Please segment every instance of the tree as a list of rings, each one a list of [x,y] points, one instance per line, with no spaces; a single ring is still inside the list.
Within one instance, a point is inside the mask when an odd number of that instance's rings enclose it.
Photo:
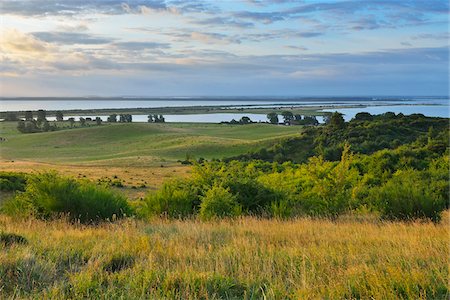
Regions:
[[[241,124],[248,124],[252,123],[252,121],[249,117],[245,116],[243,116],[239,122]]]
[[[26,125],[24,121],[19,121],[17,127],[17,128],[19,132],[24,133],[26,129]]]
[[[345,121],[342,114],[338,112],[334,112],[331,116],[329,120],[329,126],[330,126],[335,129],[341,129],[345,127]]]
[[[38,129],[36,123],[36,122],[31,121],[33,122],[27,122],[25,128],[25,132],[30,133],[38,131]]]
[[[17,121],[18,119],[17,114],[13,112],[8,112],[5,117],[5,121]]]
[[[371,121],[373,120],[373,116],[370,113],[366,112],[359,112],[361,113],[357,113],[354,118],[355,120],[364,121]]]
[[[268,119],[270,123],[274,124],[278,124],[279,123],[278,114],[274,112],[270,112],[272,113],[267,114],[267,119]]]
[[[283,116],[285,124],[286,123],[290,123],[294,118],[293,113],[289,111],[284,111],[280,114]]]
[[[41,109],[39,111],[38,109],[37,116],[37,122],[39,126],[42,122],[46,121],[46,111]]]
[[[73,127],[73,126],[75,122],[75,118],[72,117],[68,119],[69,122],[71,127]]]
[[[51,128],[49,123],[46,119],[43,123],[42,130],[46,132],[50,130]]]
[[[148,115],[148,122],[153,123],[154,121],[153,115],[149,114],[151,115]]]
[[[81,117],[79,118],[80,124],[81,126],[85,126],[86,125],[86,121],[85,118]]]
[[[165,121],[165,117],[164,119],[163,115],[159,115],[159,121],[160,123],[164,123]]]
[[[97,125],[101,125],[102,121],[103,120],[99,117],[96,117],[95,121]]]
[[[117,115],[115,114],[111,114],[113,115],[108,116],[107,121],[111,123],[113,123],[117,122]]]
[[[31,111],[26,111],[25,114],[25,120],[27,121],[31,121],[33,118],[33,112]]]
[[[319,122],[315,116],[305,116],[303,120],[301,122],[302,125],[318,125],[319,123]]]
[[[56,120],[60,122],[63,121],[63,113],[61,111],[57,111],[55,114],[56,118]]]
[[[131,123],[132,121],[132,115],[128,114],[120,114],[119,118],[119,122],[124,123]]]

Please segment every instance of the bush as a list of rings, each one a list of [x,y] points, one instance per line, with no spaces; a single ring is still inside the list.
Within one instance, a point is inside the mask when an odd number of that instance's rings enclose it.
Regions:
[[[434,222],[438,222],[441,217],[441,213],[446,207],[447,199],[441,194],[432,188],[429,181],[425,177],[427,175],[415,170],[406,170],[395,173],[393,177],[380,187],[374,188],[370,191],[370,196],[373,201],[378,204],[383,218],[387,219],[408,220],[424,218],[432,220]]]
[[[6,202],[3,208],[4,211],[12,215],[23,217],[33,215],[39,218],[47,219],[63,215],[67,215],[70,220],[78,220],[84,223],[99,221],[127,215],[131,213],[130,208],[126,200],[123,196],[116,194],[106,188],[87,182],[81,182],[74,179],[59,176],[54,172],[51,172],[29,177],[25,191],[16,195],[14,198]]]
[[[26,176],[24,173],[4,172],[0,172],[0,191],[24,191],[26,182]]]
[[[244,211],[248,213],[258,213],[262,211],[279,198],[278,194],[268,187],[267,187],[260,183],[255,179],[251,178],[233,177],[222,184],[228,188],[233,195],[236,195],[236,200],[241,206]]]
[[[143,206],[139,208],[139,213],[142,217],[157,216],[164,215],[173,218],[182,218],[194,214],[195,210],[198,205],[198,196],[193,191],[188,182],[173,181],[164,184],[162,188],[158,192],[147,195],[144,201]]]
[[[241,206],[237,203],[237,198],[235,195],[231,194],[229,190],[224,188],[221,186],[215,185],[205,193],[205,196],[201,197],[202,201],[200,207],[200,217],[205,220],[216,218],[227,217],[234,217],[240,215],[242,210]]]

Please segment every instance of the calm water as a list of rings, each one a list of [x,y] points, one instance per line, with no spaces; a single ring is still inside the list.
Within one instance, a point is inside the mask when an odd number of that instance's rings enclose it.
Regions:
[[[320,108],[324,106],[335,106],[336,108],[322,110],[329,112],[337,111],[343,113],[346,120],[350,120],[359,112],[368,112],[372,114],[377,114],[389,112],[408,114],[421,113],[427,116],[440,117],[450,117],[449,104],[449,99],[444,97],[425,97],[423,98],[386,98],[382,99],[368,98],[353,99],[339,98],[313,98],[301,99],[288,98],[270,99],[266,98],[220,99],[159,99],[151,100],[143,99],[139,100],[129,99],[125,100],[121,99],[83,100],[76,99],[72,100],[67,99],[61,100],[20,100],[4,99],[0,100],[0,111],[19,111],[43,109],[48,110],[93,109],[118,108],[147,108],[170,107],[215,106],[225,109],[244,107],[289,107],[304,106]],[[218,123],[224,121],[238,120],[247,115],[253,122],[267,122],[266,114],[226,113],[215,113],[213,114],[200,114],[182,115],[170,114],[164,115],[166,122]],[[147,115],[133,115],[133,122],[147,122]],[[90,117],[94,119],[95,115],[78,115],[72,116],[66,115],[65,119],[73,117],[77,120],[81,117]],[[342,106],[357,105],[362,107],[348,108]],[[323,122],[323,117],[317,117],[319,122]],[[105,122],[108,116],[100,116]],[[54,120],[50,116],[48,120]]]
[[[448,99],[435,97],[437,98],[391,98],[385,99],[363,98],[357,99],[353,98],[325,98],[309,99],[281,98],[273,99],[263,98],[259,99],[255,98],[250,99],[246,98],[222,99],[192,99],[176,100],[172,99],[138,100],[129,99],[125,100],[110,99],[74,100],[65,99],[61,100],[20,100],[4,99],[0,100],[0,111],[15,111],[36,110],[40,109],[49,110],[99,109],[112,108],[143,108],[176,107],[209,106],[216,106],[229,108],[241,106],[264,107],[317,106],[337,106],[360,105],[368,106],[381,105],[416,104],[448,105]]]

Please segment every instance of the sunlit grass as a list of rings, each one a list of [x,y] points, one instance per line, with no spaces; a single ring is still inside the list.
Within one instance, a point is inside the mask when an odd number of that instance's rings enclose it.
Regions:
[[[338,299],[348,298],[377,299],[445,299],[448,295],[448,245],[449,229],[445,221],[437,226],[431,223],[390,223],[316,220],[304,219],[285,221],[244,218],[232,221],[202,222],[195,220],[177,221],[155,220],[148,223],[130,220],[93,227],[69,224],[63,221],[44,222],[35,220],[16,221],[1,215],[0,231],[17,234],[28,240],[27,244],[0,245],[0,297],[66,298],[137,299],[161,298],[196,299],[250,298],[257,299],[315,299],[319,298]]]

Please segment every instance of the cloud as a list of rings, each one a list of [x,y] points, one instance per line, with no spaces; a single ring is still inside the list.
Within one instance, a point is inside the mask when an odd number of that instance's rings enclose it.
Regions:
[[[148,42],[131,41],[127,42],[119,42],[113,43],[113,46],[122,49],[134,51],[149,49],[166,49],[170,48],[170,44],[168,43]]]
[[[286,47],[284,48],[296,50],[306,51],[309,49],[303,46],[287,45],[283,47]]]
[[[1,5],[2,14],[7,14],[27,16],[43,17],[52,15],[67,16],[72,16],[91,13],[111,15],[124,14],[147,14],[152,12],[165,11],[174,13],[185,12],[200,12],[218,10],[212,4],[201,1],[179,1],[173,0],[169,1],[161,0],[99,0],[95,1],[75,0],[66,1],[48,0],[17,0],[13,1],[3,1]]]
[[[443,16],[448,13],[449,9],[448,2],[440,0],[420,1],[412,1],[406,0],[402,1],[380,0],[351,0],[347,1],[336,1],[332,2],[316,1],[309,3],[303,3],[290,7],[281,6],[271,11],[253,11],[248,10],[233,12],[232,15],[238,19],[249,20],[266,24],[294,19],[301,19],[307,17],[315,17],[325,23],[334,22],[336,26],[327,25],[328,28],[339,28],[349,30],[371,30],[381,28],[392,28],[409,26],[413,25],[418,26],[430,23],[429,16],[439,14]]]
[[[201,42],[207,44],[239,44],[242,42],[238,38],[224,34],[212,32],[204,32],[194,31],[190,32],[186,29],[184,33],[172,33],[172,35],[178,38],[182,42],[189,42],[188,38],[189,39],[195,41]]]
[[[450,37],[450,35],[447,31],[447,33],[435,33],[437,34],[428,33],[420,34],[412,36],[411,39],[416,40],[426,39],[439,40],[446,40],[448,41]]]
[[[6,29],[1,32],[0,37],[0,49],[2,53],[7,54],[19,54],[21,53],[27,55],[35,54],[39,55],[50,51],[51,46],[48,44],[29,34],[26,34],[15,29]]]
[[[212,17],[214,18],[199,19],[195,19],[191,22],[193,23],[201,25],[225,26],[231,26],[239,28],[250,28],[255,26],[252,22],[240,21],[233,19],[235,18],[223,17]]]
[[[100,37],[85,33],[55,31],[51,32],[33,32],[32,35],[39,39],[49,43],[56,43],[68,45],[81,44],[91,45],[108,44],[113,40],[111,39]]]

